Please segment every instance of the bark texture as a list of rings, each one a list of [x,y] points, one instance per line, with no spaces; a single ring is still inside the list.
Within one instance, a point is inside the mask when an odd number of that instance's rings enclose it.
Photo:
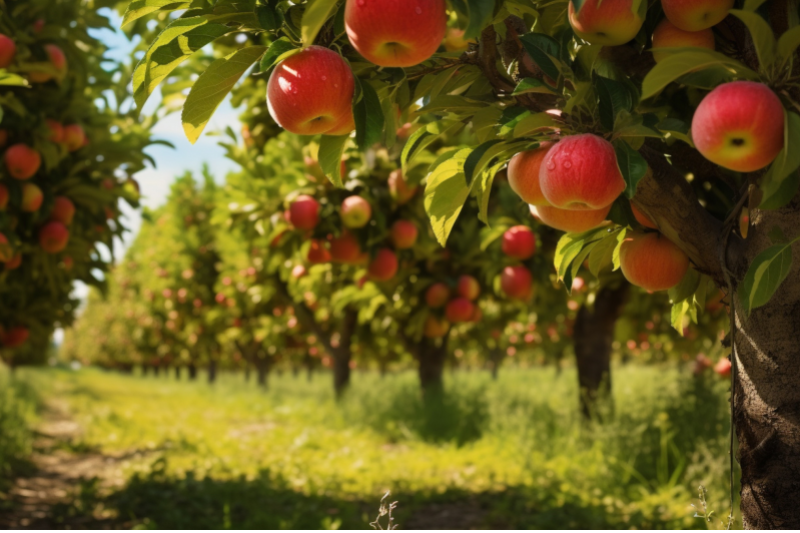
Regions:
[[[333,358],[334,384],[335,393],[337,397],[341,397],[350,384],[351,372],[350,364],[352,352],[351,349],[352,338],[356,328],[357,322],[357,312],[349,309],[345,311],[341,326],[338,346],[330,346],[330,350]]]
[[[432,399],[441,395],[444,391],[444,383],[443,379],[444,369],[448,348],[448,336],[438,340],[432,339],[423,339],[419,344],[417,349],[418,367],[418,372],[421,386],[424,398],[428,399]]]

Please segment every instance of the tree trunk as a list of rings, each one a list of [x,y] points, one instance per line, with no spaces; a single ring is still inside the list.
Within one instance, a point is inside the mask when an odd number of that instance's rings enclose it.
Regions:
[[[441,396],[444,391],[443,373],[447,354],[448,336],[438,339],[424,339],[419,343],[417,352],[419,365],[418,372],[421,386],[424,398],[428,400]]]
[[[217,376],[217,361],[213,358],[209,361],[208,370],[208,384],[214,384],[216,380]]]
[[[577,365],[581,410],[585,419],[595,418],[602,419],[612,413],[613,405],[611,398],[611,371],[610,362],[615,325],[624,307],[629,285],[623,281],[618,287],[604,287],[598,292],[592,310],[584,304],[578,312],[575,323],[573,339]]]
[[[251,370],[250,363],[246,361],[246,365],[244,371],[244,379],[246,383],[249,383],[251,374]]]
[[[188,377],[190,381],[195,381],[197,377],[197,367],[194,362],[192,362],[187,365],[188,373]]]
[[[144,364],[143,366],[142,364],[142,376],[147,376],[149,368],[149,366],[148,364]]]
[[[388,371],[388,359],[385,357],[381,357],[378,362],[379,366],[379,374],[382,379],[385,378],[386,375]]]
[[[349,387],[351,374],[350,363],[352,354],[351,349],[352,338],[357,324],[357,313],[355,310],[347,309],[343,318],[340,330],[340,335],[338,347],[332,348],[334,383],[335,394],[337,398],[341,398],[346,389]]]
[[[174,375],[175,375],[175,379],[179,381],[181,378],[181,367],[176,365]]]
[[[292,368],[292,375],[295,379],[296,378],[299,376],[300,372],[300,367],[297,365],[293,365]]]
[[[504,352],[499,348],[495,348],[490,351],[490,367],[491,375],[493,380],[497,380],[499,373],[499,369],[501,365],[504,358]]]
[[[254,355],[253,359],[256,367],[257,373],[257,380],[258,386],[264,389],[268,389],[268,377],[271,364],[269,356],[261,358],[256,355]]]

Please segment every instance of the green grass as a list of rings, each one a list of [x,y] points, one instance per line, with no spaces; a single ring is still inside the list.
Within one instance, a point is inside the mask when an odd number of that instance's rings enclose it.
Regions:
[[[400,503],[396,515],[401,527],[620,528],[706,528],[705,521],[693,517],[698,484],[708,487],[709,506],[723,516],[727,514],[727,385],[714,379],[697,379],[679,368],[626,366],[614,370],[615,419],[610,424],[587,426],[577,416],[576,378],[572,372],[549,369],[505,371],[495,383],[486,372],[460,372],[447,375],[448,396],[437,406],[424,406],[412,372],[386,377],[356,373],[352,390],[340,405],[334,401],[328,375],[317,375],[311,384],[301,377],[272,378],[268,393],[244,382],[241,375],[223,375],[218,384],[176,382],[170,378],[139,378],[96,371],[27,371],[22,379],[50,382],[47,393],[67,399],[73,416],[86,431],[73,446],[124,456],[124,486],[106,494],[92,486],[83,487],[81,508],[91,509],[87,493],[129,523],[158,528],[366,528],[376,513],[379,499],[389,489]]]

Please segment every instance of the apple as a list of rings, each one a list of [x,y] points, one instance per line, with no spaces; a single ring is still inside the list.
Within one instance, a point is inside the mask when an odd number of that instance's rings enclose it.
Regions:
[[[31,213],[39,210],[43,202],[43,194],[40,188],[36,185],[32,183],[25,183],[22,189],[22,202],[21,207],[22,211]]]
[[[362,257],[362,252],[360,244],[356,237],[352,234],[345,232],[340,236],[332,239],[330,243],[330,254],[333,261],[348,264],[355,264],[359,262]]]
[[[600,226],[605,221],[607,216],[611,209],[611,205],[598,210],[590,210],[574,211],[556,208],[549,206],[530,206],[530,210],[533,216],[537,218],[541,223],[556,229],[567,232],[579,233],[593,229]]]
[[[18,268],[22,263],[22,254],[18,253],[13,256],[10,260],[5,263],[5,270],[14,270]]]
[[[50,136],[48,138],[49,141],[59,144],[65,142],[65,129],[63,125],[55,120],[47,119],[46,123],[50,132]]]
[[[501,289],[509,298],[522,300],[526,300],[530,298],[532,290],[532,276],[529,270],[522,266],[509,266],[504,268],[501,274]]]
[[[623,275],[631,283],[648,291],[657,291],[670,289],[680,283],[689,268],[689,260],[684,252],[664,236],[656,232],[628,232],[620,248],[620,264]]]
[[[446,335],[450,328],[450,324],[445,319],[439,318],[433,315],[429,315],[426,320],[423,333],[426,338],[440,338]]]
[[[20,346],[26,342],[29,336],[29,330],[22,326],[16,326],[4,331],[0,331],[0,343],[6,348],[15,348]]]
[[[308,252],[307,259],[311,264],[328,263],[331,259],[331,254],[324,246],[322,242],[318,240],[312,239],[310,243],[310,247]]]
[[[718,374],[721,378],[729,378],[731,373],[732,367],[732,362],[726,357],[722,357],[717,363],[714,367],[714,372]]]
[[[303,277],[307,274],[307,272],[306,268],[302,265],[298,265],[293,266],[295,267],[292,270],[292,277],[296,279],[299,279]]]
[[[479,323],[482,320],[483,316],[482,310],[476,305],[475,307],[474,305],[474,312],[469,322],[475,323]]]
[[[416,226],[413,222],[406,220],[398,220],[392,225],[391,232],[391,238],[396,249],[411,249],[415,244],[418,237],[418,230]]]
[[[350,133],[355,127],[352,109],[352,103],[355,84],[352,72],[347,64],[336,52],[320,46],[310,46],[279,63],[271,74],[267,89],[267,101],[270,114],[279,125],[290,132],[303,135],[326,134],[344,135]]]
[[[0,68],[7,68],[14,60],[16,49],[15,41],[6,35],[0,34]]]
[[[302,230],[311,230],[316,227],[319,221],[319,212],[320,206],[316,199],[308,195],[300,195],[291,204],[289,210],[289,222],[296,228]]]
[[[467,49],[470,43],[476,43],[475,39],[464,39],[465,30],[456,28],[448,28],[444,40],[443,44],[447,52],[463,51]]]
[[[525,260],[533,256],[536,248],[536,239],[534,234],[527,226],[519,225],[510,228],[504,233],[502,241],[502,250],[505,255],[514,259]]]
[[[432,309],[440,308],[446,304],[450,297],[450,290],[448,286],[440,281],[429,286],[425,294],[425,298],[427,306]]]
[[[710,28],[705,28],[698,31],[687,31],[679,28],[673,24],[668,19],[664,19],[655,29],[652,38],[653,49],[666,48],[691,47],[703,48],[713,50],[715,49],[715,40],[713,32]],[[663,52],[654,51],[652,52],[655,61],[659,62],[670,55]]]
[[[363,227],[370,221],[372,214],[372,209],[369,203],[363,198],[357,195],[353,195],[345,199],[341,205],[341,214],[342,222],[345,227],[353,229]]]
[[[444,39],[448,20],[445,0],[410,1],[406,0],[347,0],[345,8],[345,29],[352,45],[366,60],[383,67],[410,67],[426,61],[435,53]]]
[[[75,206],[71,200],[63,196],[57,196],[54,201],[53,207],[50,214],[50,220],[58,221],[66,225],[70,225],[75,213]]]
[[[445,311],[445,315],[448,321],[452,323],[467,322],[471,320],[475,311],[475,305],[469,300],[462,297],[458,297],[448,302]]]
[[[729,11],[734,5],[734,0],[662,0],[661,5],[667,19],[678,28],[685,31],[698,31],[709,28],[719,23],[727,16]]]
[[[44,19],[38,19],[32,24],[32,29],[35,34],[38,34],[42,32],[44,28],[46,23]]]
[[[25,180],[31,178],[39,169],[41,165],[41,157],[39,152],[25,144],[20,143],[12,146],[7,149],[4,155],[4,160],[10,175],[14,178],[20,180]]]
[[[69,231],[63,223],[57,221],[53,221],[48,223],[39,230],[39,242],[42,249],[47,253],[54,254],[62,251],[67,245],[69,238]]]
[[[522,200],[531,205],[550,205],[542,193],[540,185],[540,171],[542,163],[547,153],[554,143],[544,142],[539,148],[518,153],[509,161],[507,174],[509,184],[512,189]]]
[[[577,13],[571,0],[568,7],[568,16],[570,24],[577,35],[586,41],[592,44],[607,46],[615,46],[624,44],[635,38],[644,22],[647,6],[647,1],[641,1],[637,12],[633,13],[633,0],[585,0]]]
[[[480,285],[477,279],[469,275],[461,275],[458,280],[457,291],[460,296],[468,300],[473,301],[477,299],[481,291]]]
[[[81,126],[77,124],[72,124],[64,126],[63,141],[69,152],[73,152],[83,147],[86,140],[85,132]]]
[[[403,205],[409,202],[413,198],[417,191],[418,187],[414,186],[409,186],[405,180],[401,170],[398,169],[390,173],[388,180],[390,195],[399,205]]]
[[[62,258],[62,263],[66,271],[71,271],[73,267],[74,263],[74,261],[71,256],[66,256]]]
[[[9,193],[8,188],[4,185],[0,183],[0,211],[4,211],[8,205],[9,197]]]
[[[720,85],[710,92],[697,107],[691,125],[691,135],[697,149],[705,158],[722,167],[739,172],[751,172],[766,167],[774,160],[784,146],[784,110],[780,100],[770,88],[763,84],[749,81],[735,81]]]
[[[51,44],[47,44],[44,48],[48,56],[49,61],[53,67],[58,72],[55,76],[48,72],[34,71],[28,73],[29,81],[36,83],[43,83],[55,79],[62,79],[66,75],[67,67],[67,59],[62,49],[55,45]]]
[[[379,250],[375,257],[369,265],[368,272],[371,279],[379,281],[387,281],[393,278],[397,272],[398,268],[398,260],[396,254],[388,248],[384,248]]]
[[[111,178],[104,178],[101,182],[101,188],[108,191],[113,191],[116,185],[116,181]]]
[[[611,205],[625,189],[626,185],[619,168],[613,146],[602,137],[591,134],[579,134],[565,137],[548,151],[542,163],[540,171],[540,187],[545,198],[553,207],[571,210],[597,210]]]
[[[646,228],[653,229],[658,229],[657,225],[644,213],[640,210],[631,202],[631,207],[634,217],[637,221],[641,225]]]
[[[5,263],[11,261],[14,257],[14,253],[13,249],[10,244],[8,238],[4,234],[0,233],[0,262]]]

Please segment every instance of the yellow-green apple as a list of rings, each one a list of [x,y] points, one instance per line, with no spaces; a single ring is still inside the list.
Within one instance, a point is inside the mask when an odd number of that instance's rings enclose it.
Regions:
[[[73,152],[84,146],[86,139],[85,132],[81,126],[77,124],[71,124],[64,127],[63,136],[63,141],[66,146],[68,151]]]
[[[500,282],[502,291],[510,298],[514,299],[525,300],[530,299],[532,288],[532,276],[529,270],[522,266],[508,266],[503,269]]]
[[[7,187],[0,182],[0,211],[4,211],[6,209],[9,199],[9,192]]]
[[[289,210],[289,222],[296,228],[302,230],[310,230],[316,227],[319,221],[319,204],[316,199],[308,195],[300,195],[291,204]]]
[[[646,228],[653,229],[658,229],[657,225],[644,213],[640,210],[631,202],[631,207],[634,217],[637,221],[641,225]]]
[[[54,199],[54,203],[50,215],[50,219],[61,222],[65,225],[70,225],[75,213],[75,206],[71,200],[63,196],[59,196]]]
[[[610,205],[604,208],[596,210],[588,210],[576,211],[561,209],[550,206],[530,206],[530,210],[533,216],[542,223],[555,229],[567,232],[578,233],[590,230],[599,227],[606,219],[611,208]]]
[[[50,132],[48,139],[50,141],[59,144],[64,143],[65,139],[65,135],[64,126],[60,123],[54,120],[48,119],[46,123]]]
[[[407,0],[347,0],[345,8],[345,28],[352,46],[367,60],[382,67],[411,67],[429,59],[437,50],[445,36],[447,22],[446,1],[442,0],[411,1]]]
[[[449,299],[450,295],[450,290],[448,286],[441,282],[437,282],[428,287],[425,296],[426,303],[429,308],[434,309],[439,308],[445,305]]]
[[[662,0],[661,5],[667,19],[675,26],[686,31],[698,31],[709,28],[719,23],[727,16],[729,11],[734,5],[734,0]]]
[[[440,338],[446,335],[450,328],[450,324],[444,319],[433,315],[429,315],[426,320],[424,327],[424,336],[427,338]]]
[[[512,258],[520,260],[525,260],[529,258],[534,254],[536,247],[536,239],[534,234],[527,226],[521,225],[509,228],[504,234],[502,240],[502,250],[505,255]]]
[[[4,234],[0,233],[0,262],[6,263],[12,260],[14,256],[14,252],[12,247],[10,244],[8,238]]]
[[[379,281],[387,281],[393,278],[397,272],[398,268],[398,260],[396,255],[391,249],[385,248],[381,248],[368,266],[368,272],[371,279]]]
[[[416,226],[413,222],[406,220],[398,220],[392,225],[391,232],[391,239],[396,249],[408,249],[414,246],[418,237],[418,230]]]
[[[13,62],[16,51],[16,46],[14,40],[7,36],[0,33],[0,68],[6,68]]]
[[[553,207],[571,210],[596,210],[609,206],[624,190],[626,185],[619,168],[613,146],[602,137],[591,134],[580,134],[565,137],[548,151],[541,165],[540,174],[540,187],[545,198]]]
[[[637,12],[633,12],[633,0],[584,0],[579,10],[575,11],[574,3],[570,1],[568,8],[568,15],[570,24],[577,35],[589,43],[606,46],[615,46],[624,44],[632,40],[638,33],[645,19],[647,5],[647,1],[639,1]]]
[[[33,71],[28,73],[28,80],[35,83],[43,83],[55,79],[62,80],[66,74],[67,70],[67,60],[66,56],[61,48],[52,44],[48,44],[44,47],[50,63],[57,72],[56,76],[49,72],[39,71]]]
[[[689,260],[684,252],[664,236],[656,232],[638,232],[634,231],[627,234],[620,248],[620,264],[623,275],[629,282],[650,292],[670,289],[680,283],[689,268]]]
[[[310,242],[309,250],[307,256],[308,263],[315,264],[326,263],[331,260],[331,255],[327,248],[325,248],[324,243],[313,238]]]
[[[411,200],[416,193],[418,188],[415,186],[409,186],[405,180],[401,170],[397,169],[390,173],[388,180],[390,195],[399,205],[405,204]]]
[[[22,263],[22,253],[17,253],[10,260],[5,263],[5,270],[14,270],[20,267]]]
[[[752,172],[765,167],[773,161],[784,145],[784,110],[780,100],[770,88],[763,84],[749,81],[735,81],[720,85],[710,92],[699,104],[692,120],[691,135],[697,149],[705,158],[722,167],[739,172]]]
[[[477,299],[480,294],[481,289],[478,280],[469,275],[461,275],[458,280],[457,291],[460,296],[468,300],[473,301]]]
[[[451,52],[462,51],[467,49],[470,43],[476,43],[475,39],[464,39],[465,30],[457,28],[448,28],[443,43],[446,51]]]
[[[341,236],[331,239],[330,244],[330,253],[332,261],[348,264],[357,264],[361,258],[362,253],[360,245],[358,241],[354,235],[345,231]]]
[[[445,311],[445,316],[449,322],[454,323],[466,322],[470,321],[474,314],[475,308],[474,304],[469,300],[462,297],[458,297],[448,302]]]
[[[14,178],[20,180],[25,180],[31,178],[39,169],[41,165],[41,157],[39,152],[25,144],[21,143],[10,146],[6,151],[4,155],[4,160],[9,174]]]
[[[357,195],[353,195],[345,199],[341,205],[341,218],[344,226],[352,229],[364,227],[369,221],[372,215],[372,210],[370,204],[363,198]]]
[[[731,361],[726,357],[722,357],[717,363],[714,367],[714,372],[718,374],[721,377],[726,379],[730,377],[732,366]]]
[[[539,148],[518,153],[509,161],[507,174],[509,184],[512,189],[522,200],[531,205],[550,205],[543,195],[540,186],[540,171],[542,163],[547,153],[554,143],[544,142]]]
[[[4,331],[0,331],[0,343],[6,348],[15,348],[20,346],[26,342],[29,336],[29,330],[22,326],[15,326]]]
[[[62,251],[67,245],[69,238],[69,232],[65,225],[60,222],[54,221],[48,223],[39,230],[39,242],[42,249],[47,253],[53,254]]]
[[[36,185],[32,183],[25,183],[22,188],[22,200],[21,207],[22,211],[31,213],[39,210],[43,202],[43,194],[40,188]]]
[[[269,79],[267,91],[267,102],[270,113],[275,121],[286,130],[300,135],[329,134],[343,135],[351,132],[354,127],[352,104],[355,84],[351,69],[343,59],[336,52],[320,46],[310,46],[279,63],[274,70]]]
[[[668,19],[664,19],[655,29],[652,37],[653,53],[654,61],[659,62],[670,55],[663,52],[658,52],[657,49],[664,48],[695,47],[715,50],[715,40],[713,32],[709,27],[698,31],[689,31],[683,30],[671,23]]]

